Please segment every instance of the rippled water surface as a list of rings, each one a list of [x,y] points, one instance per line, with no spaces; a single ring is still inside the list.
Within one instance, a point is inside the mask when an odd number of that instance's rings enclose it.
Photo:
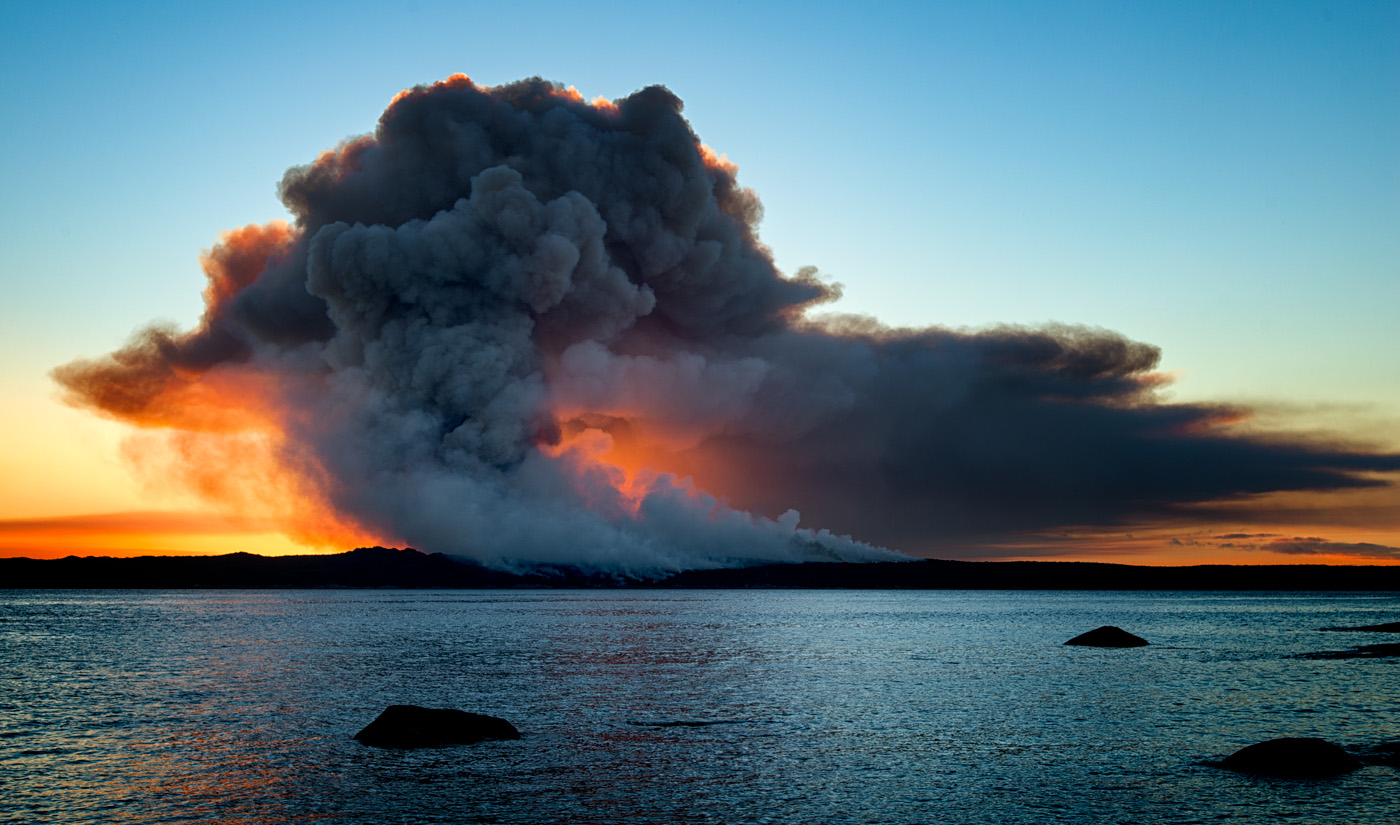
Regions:
[[[0,592],[0,822],[668,823],[867,822],[1394,822],[1400,807],[1400,771],[1375,765],[1335,780],[1291,781],[1244,777],[1198,764],[1277,736],[1320,736],[1352,748],[1400,738],[1400,659],[1305,660],[1293,654],[1392,640],[1316,629],[1400,620],[1400,598],[1386,594],[1281,594],[770,591],[428,591]],[[363,747],[351,737],[386,706],[400,702],[505,716],[523,731],[522,740],[432,750],[396,751]],[[1104,623],[1121,625],[1155,644],[1130,651],[1064,647],[1063,640]]]

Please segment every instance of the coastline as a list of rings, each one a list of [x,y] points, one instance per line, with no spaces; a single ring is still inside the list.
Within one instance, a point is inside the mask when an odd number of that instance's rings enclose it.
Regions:
[[[269,556],[241,553],[212,556],[68,557],[56,559],[0,558],[0,590],[35,589],[262,589],[353,588],[460,589],[509,588],[625,588],[946,590],[1299,591],[1400,592],[1400,566],[1368,565],[1235,565],[1145,566],[1088,562],[1040,561],[1003,562],[936,560],[864,563],[812,562],[646,574],[628,574],[564,567],[539,568],[528,573],[511,573],[450,556],[376,547],[325,555]]]

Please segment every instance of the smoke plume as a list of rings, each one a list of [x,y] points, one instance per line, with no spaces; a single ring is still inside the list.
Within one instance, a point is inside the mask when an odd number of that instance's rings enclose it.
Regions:
[[[1233,436],[1224,427],[1239,411],[1159,400],[1158,350],[1106,331],[1067,327],[962,331],[890,329],[861,318],[807,319],[806,310],[839,296],[807,270],[784,278],[756,236],[760,201],[736,182],[736,169],[699,142],[670,91],[652,86],[621,100],[585,102],[576,91],[536,79],[488,89],[460,76],[398,95],[374,131],[287,172],[279,191],[296,222],[236,229],[204,256],[206,313],[190,332],[153,325],[115,353],[54,370],[69,402],[153,430],[136,451],[164,455],[174,480],[229,508],[274,517],[293,535],[310,542],[369,538],[474,557],[491,564],[569,563],[603,567],[678,569],[756,560],[881,559],[987,536],[1073,524],[1111,524],[1217,499],[1282,490],[1323,490],[1377,484],[1368,472],[1400,469],[1400,457]]]

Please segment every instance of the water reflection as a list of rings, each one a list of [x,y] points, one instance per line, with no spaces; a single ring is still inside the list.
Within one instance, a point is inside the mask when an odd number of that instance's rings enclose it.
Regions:
[[[1261,824],[1303,809],[1320,821],[1384,822],[1400,804],[1394,769],[1375,767],[1328,785],[1280,789],[1194,764],[1270,735],[1328,735],[1346,744],[1400,738],[1386,661],[1305,661],[1291,656],[1316,646],[1306,627],[1375,623],[1400,609],[1393,596],[1257,597],[1120,594],[811,593],[762,592],[232,593],[0,594],[0,821],[128,822],[402,822],[1121,821],[1185,821],[1195,817]],[[522,729],[524,740],[437,751],[387,751],[360,746],[349,737],[387,705],[400,701],[504,716]],[[1059,644],[1079,629],[1117,622],[1153,640],[1154,647],[1129,651],[1068,650]]]

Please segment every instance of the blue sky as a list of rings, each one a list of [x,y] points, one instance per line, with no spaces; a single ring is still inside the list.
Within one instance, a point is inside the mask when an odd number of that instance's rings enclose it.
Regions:
[[[699,137],[734,162],[767,207],[760,233],[786,272],[811,264],[847,287],[839,310],[870,314],[896,326],[1078,323],[1109,328],[1162,347],[1164,368],[1181,370],[1175,397],[1248,401],[1295,424],[1400,447],[1400,34],[1400,3],[972,3],[716,3],[700,6],[433,3],[246,4],[215,5],[36,3],[10,10],[0,53],[0,191],[0,390],[10,397],[1,448],[9,481],[0,517],[138,506],[144,494],[127,491],[63,500],[60,480],[93,451],[91,473],[116,491],[115,429],[59,407],[46,374],[56,364],[113,350],[131,331],[158,317],[187,327],[198,317],[203,279],[196,258],[224,229],[286,216],[275,191],[283,170],[368,130],[396,91],[460,71],[487,85],[537,75],[612,99],[657,82],[677,92]],[[69,462],[41,467],[31,447],[38,441]]]

